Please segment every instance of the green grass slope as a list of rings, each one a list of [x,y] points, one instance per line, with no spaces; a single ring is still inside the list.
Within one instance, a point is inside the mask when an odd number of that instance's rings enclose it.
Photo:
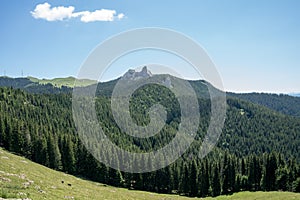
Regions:
[[[157,200],[168,200],[175,199],[179,200],[190,199],[190,198],[173,195],[168,195],[152,193],[149,192],[135,191],[107,186],[102,184],[80,179],[76,177],[52,170],[38,164],[32,162],[24,158],[7,152],[0,148],[0,199],[18,198],[19,199],[47,199],[51,200],[62,199],[77,199],[122,200],[146,200],[150,199]],[[300,194],[284,192],[257,192],[253,193],[249,192],[243,192],[228,196],[222,196],[215,198],[207,198],[207,200],[213,199],[220,200],[225,200],[229,199],[236,200],[248,200],[252,199],[275,200],[300,199]]]
[[[64,86],[73,88],[76,79],[73,77],[60,78],[48,79],[40,79],[32,77],[29,77],[27,78],[33,82],[36,82],[40,84],[47,84],[49,83],[56,87],[60,87]],[[95,82],[95,81],[87,79],[79,79],[81,80],[77,80],[77,86],[82,87],[88,86],[96,83]]]

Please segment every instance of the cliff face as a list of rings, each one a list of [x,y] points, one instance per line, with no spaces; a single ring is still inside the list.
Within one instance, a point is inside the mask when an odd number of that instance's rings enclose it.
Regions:
[[[146,66],[144,66],[142,70],[143,71],[138,72],[132,69],[128,70],[123,76],[122,78],[124,79],[131,80],[135,80],[143,78],[147,78],[152,76],[152,73],[148,70]]]

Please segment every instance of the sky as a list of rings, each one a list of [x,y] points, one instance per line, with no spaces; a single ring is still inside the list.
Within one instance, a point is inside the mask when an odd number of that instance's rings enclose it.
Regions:
[[[167,28],[184,34],[191,38],[204,48],[214,63],[221,77],[226,91],[241,92],[262,92],[283,93],[300,92],[300,1],[254,0],[250,1],[232,0],[189,0],[185,1],[173,0],[141,0],[90,0],[82,1],[76,0],[28,1],[10,0],[0,2],[0,76],[4,75],[13,77],[30,76],[41,78],[47,78],[77,76],[81,66],[95,47],[114,35],[133,29],[148,27]],[[160,52],[143,51],[135,53],[115,63],[105,76],[107,80],[120,76],[129,69],[148,62],[166,62],[186,78],[193,78],[193,71],[190,66],[178,59]]]

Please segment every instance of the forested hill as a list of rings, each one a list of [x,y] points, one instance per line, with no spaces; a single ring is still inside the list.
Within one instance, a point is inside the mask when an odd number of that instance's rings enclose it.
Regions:
[[[292,96],[284,94],[278,94],[258,93],[245,93],[241,94],[233,93],[226,93],[230,96],[231,96],[248,101],[249,101],[253,103],[268,107],[269,108],[277,111],[281,113],[297,117],[300,117],[300,97]]]
[[[299,164],[300,156],[300,119],[279,113],[261,106],[234,98],[227,98],[227,115],[223,131],[216,148],[205,159],[199,160],[197,156],[197,149],[201,147],[203,137],[206,132],[210,114],[210,101],[206,98],[198,98],[201,115],[201,125],[197,133],[196,139],[183,156],[170,166],[152,173],[138,174],[123,173],[109,168],[95,160],[82,144],[77,134],[72,115],[71,93],[53,94],[33,94],[10,88],[0,88],[0,145],[10,151],[23,155],[36,162],[54,169],[77,175],[114,186],[165,193],[174,193],[189,196],[214,196],[247,190],[255,191],[262,190],[270,191],[272,190],[299,191],[300,181],[300,168]],[[136,152],[146,152],[152,149],[159,149],[173,139],[180,121],[180,115],[177,102],[166,87],[155,85],[148,85],[134,93],[131,105],[132,117],[139,124],[145,124],[149,118],[147,110],[150,106],[162,99],[168,112],[167,123],[158,135],[145,139],[130,137],[120,130],[113,119],[110,104],[110,96],[98,96],[96,100],[97,116],[108,138],[122,148]],[[105,153],[109,153],[110,149],[100,149]],[[119,156],[111,158],[118,163]],[[96,124],[90,124],[91,128]]]
[[[28,92],[32,93],[41,94],[52,94],[65,93],[69,93],[73,90],[72,89],[66,86],[57,87],[50,83],[42,83],[42,84],[37,81],[32,81],[31,79],[27,78],[16,78],[4,77],[0,77],[0,87],[11,87],[17,89],[21,89]]]

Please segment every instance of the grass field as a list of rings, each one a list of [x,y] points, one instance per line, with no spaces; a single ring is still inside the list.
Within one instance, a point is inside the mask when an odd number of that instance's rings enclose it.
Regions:
[[[73,88],[76,79],[73,77],[60,78],[48,79],[39,79],[32,77],[28,77],[32,82],[36,82],[40,84],[47,84],[49,83],[56,87],[66,86],[69,87]],[[82,87],[94,84],[96,83],[95,81],[86,79],[80,79],[82,80],[77,80],[76,85],[77,86]]]
[[[38,164],[32,162],[22,157],[17,156],[7,152],[0,148],[0,199],[3,198],[34,199],[47,199],[51,200],[64,199],[78,199],[121,200],[169,200],[174,199],[174,200],[197,199],[195,198],[190,198],[173,195],[166,195],[139,191],[135,191],[107,186],[102,184],[80,179],[76,177],[52,170]],[[237,200],[288,200],[292,199],[296,200],[300,200],[300,194],[285,192],[242,192],[229,196],[222,196],[215,198],[205,198],[205,200],[230,200],[228,199]]]

